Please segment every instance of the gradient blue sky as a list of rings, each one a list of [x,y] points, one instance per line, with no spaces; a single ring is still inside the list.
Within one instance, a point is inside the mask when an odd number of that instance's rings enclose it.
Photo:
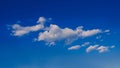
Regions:
[[[0,68],[119,68],[120,66],[120,1],[114,0],[70,0],[68,1],[62,0],[14,0],[0,0],[0,52]],[[19,37],[18,37],[11,35],[11,33],[13,29],[7,29],[10,27],[7,25],[12,25],[17,23],[21,25],[22,26],[31,26],[36,25],[36,23],[39,17],[52,18],[51,22],[47,22],[44,24],[48,26],[51,24],[55,24],[62,28],[68,27],[69,28],[74,29],[79,26],[84,26],[84,29],[88,30],[89,29],[100,29],[104,30],[108,29],[110,30],[110,34],[108,35],[103,33],[101,39],[96,39],[96,35],[94,36],[83,39],[79,39],[68,45],[63,44],[63,42],[58,42],[53,46],[49,46],[45,45],[46,41],[40,41],[34,42],[33,39],[37,37],[39,32],[35,32]],[[88,47],[82,48],[78,50],[68,50],[67,48],[71,46],[79,44],[80,45],[84,43],[85,42],[90,42],[92,46],[93,45],[96,44],[108,46],[115,45],[115,48],[109,50],[111,51],[103,53],[96,52],[98,51],[93,51],[89,53],[86,53],[85,50]],[[102,41],[99,40],[104,40]]]

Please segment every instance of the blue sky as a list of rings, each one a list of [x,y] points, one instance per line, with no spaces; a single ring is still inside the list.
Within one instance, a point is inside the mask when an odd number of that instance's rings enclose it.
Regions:
[[[0,31],[0,68],[119,68],[120,66],[120,58],[119,60],[120,54],[120,26],[119,28],[120,22],[120,6],[119,1],[115,0],[83,0],[85,1],[77,0],[71,0],[67,1],[63,0],[55,1],[57,0],[33,0],[35,1],[29,0],[1,0],[0,3],[0,26],[1,24]]]

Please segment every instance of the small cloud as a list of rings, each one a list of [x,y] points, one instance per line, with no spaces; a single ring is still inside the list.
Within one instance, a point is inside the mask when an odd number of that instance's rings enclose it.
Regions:
[[[98,52],[101,53],[109,51],[109,47],[105,46],[101,46],[97,48]]]
[[[55,42],[51,42],[47,45],[52,46],[56,45],[55,44]]]
[[[94,46],[89,46],[86,50],[87,53],[92,51],[95,50],[99,52],[99,53],[108,52],[110,49],[116,47],[114,45],[112,46],[104,46],[96,45],[92,45]]]
[[[115,48],[115,45],[113,45],[109,48]]]
[[[38,21],[39,23],[39,24],[32,26],[22,26],[18,24],[16,24],[12,25],[12,30],[13,28],[12,32],[12,35],[15,36],[22,36],[31,32],[33,32],[43,29],[44,27],[45,18],[44,17],[40,17]]]
[[[36,22],[39,23],[44,24],[46,22],[46,18],[42,17],[39,17],[38,21]]]
[[[13,28],[12,35],[15,36],[21,36],[27,34],[31,32],[37,31],[44,28],[44,26],[40,24],[34,26],[30,26],[24,27],[19,25],[19,24],[16,24],[12,25],[12,30]]]
[[[106,31],[103,31],[107,33],[111,31],[109,30],[105,30]]]
[[[95,35],[102,32],[100,29],[94,29],[92,30],[82,31],[81,36],[83,37],[87,37]]]
[[[92,52],[90,51],[96,50],[99,45],[95,45],[93,46],[89,46],[86,50],[87,53]]]
[[[69,46],[68,50],[76,50],[80,49],[81,46],[79,45],[75,45],[70,47]]]
[[[86,46],[90,44],[90,42],[86,42],[81,45],[82,46]]]

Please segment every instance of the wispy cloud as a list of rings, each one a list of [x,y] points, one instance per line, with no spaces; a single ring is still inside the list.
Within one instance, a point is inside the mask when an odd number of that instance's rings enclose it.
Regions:
[[[101,46],[96,49],[96,51],[97,49],[99,53],[101,53],[109,51],[109,47],[105,46]]]
[[[84,46],[82,47],[89,45],[90,43],[91,42],[86,42],[84,43],[80,46]]]
[[[97,45],[91,45],[93,46],[89,46],[86,50],[87,54],[88,53],[95,50],[99,52],[99,53],[108,52],[110,49],[116,47],[114,46],[109,46]]]
[[[82,31],[81,36],[83,37],[87,37],[95,35],[102,32],[100,29],[94,29],[92,30]]]
[[[68,50],[76,50],[80,49],[81,46],[79,45],[75,45],[70,47],[69,46]]]
[[[15,36],[22,36],[31,32],[34,32],[44,28],[44,26],[40,24],[33,26],[29,26],[25,27],[18,25],[20,24],[15,24],[11,27],[13,28],[12,35]]]
[[[108,29],[103,32],[110,32],[110,30]]]
[[[16,24],[12,25],[12,29],[14,29],[12,31],[12,35],[15,36],[22,36],[31,32],[34,32],[40,30],[44,28],[44,24],[46,20],[44,17],[40,17],[38,21],[36,22],[39,24],[32,26],[28,26],[24,27],[26,26],[22,26],[18,24]]]
[[[92,45],[94,46],[89,46],[86,50],[87,53],[92,52],[90,51],[96,50],[99,45]]]

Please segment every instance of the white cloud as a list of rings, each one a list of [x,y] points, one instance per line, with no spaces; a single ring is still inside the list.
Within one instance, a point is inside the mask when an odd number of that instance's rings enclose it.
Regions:
[[[34,26],[29,26],[23,27],[25,26],[19,26],[21,25],[17,24],[12,25],[12,30],[13,28],[12,33],[12,35],[15,36],[21,36],[27,34],[31,32],[33,32],[43,29],[44,27],[45,18],[41,17],[40,17],[38,21],[36,21],[40,23]]]
[[[49,42],[51,43],[46,43],[46,45],[53,46],[55,45],[55,42]]]
[[[74,30],[66,27],[67,28],[60,28],[59,26],[51,24],[49,28],[48,26],[47,28],[48,29],[43,32],[40,32],[38,37],[38,41],[46,41],[48,43],[57,41],[64,40],[66,44],[70,44],[71,43],[79,38],[91,36],[95,35],[101,32],[101,30],[100,29],[86,30],[88,31],[83,30],[83,27],[82,26],[78,27]]]
[[[84,38],[92,36],[100,33],[109,32],[111,30],[106,30],[103,32],[102,31],[101,29],[97,29],[85,30],[84,31],[83,26],[76,27],[76,29],[72,29],[67,27],[63,28],[61,28],[57,25],[50,24],[50,25],[49,27],[45,27],[44,24],[47,20],[47,19],[43,17],[39,17],[38,22],[37,20],[37,25],[31,26],[22,26],[18,24],[16,24],[12,25],[12,30],[13,28],[12,33],[12,35],[17,36],[22,36],[31,32],[34,32],[39,30],[43,30],[43,32],[40,32],[37,38],[34,39],[34,41],[45,41],[47,45],[55,45],[56,43],[56,41],[63,41],[66,43],[64,44],[69,44],[76,40],[80,38]],[[87,50],[87,52],[89,52],[95,49],[96,48],[96,44],[95,46],[90,46]],[[86,42],[81,45],[82,46],[86,46],[90,44],[90,42]],[[52,18],[48,18],[48,20],[52,20]]]
[[[99,53],[108,52],[110,49],[116,47],[114,45],[112,46],[104,46],[96,45],[92,45],[94,46],[89,46],[86,50],[87,53],[92,51],[95,50],[99,52]]]
[[[12,25],[12,35],[15,36],[22,36],[31,32],[35,32],[41,30],[43,30],[43,32],[40,32],[37,38],[34,39],[34,41],[45,41],[46,43],[46,45],[50,45],[51,46],[55,45],[57,41],[63,41],[66,43],[64,44],[69,44],[76,40],[80,39],[79,38],[81,39],[95,35],[101,33],[109,33],[110,31],[109,29],[107,30],[102,31],[101,29],[97,29],[85,30],[84,31],[83,26],[76,27],[76,29],[72,29],[67,27],[63,28],[61,28],[57,25],[52,24],[51,23],[49,27],[45,26],[44,25],[46,21],[47,23],[47,19],[43,17],[39,17],[38,22],[37,20],[37,25],[29,26],[22,26],[18,24],[16,24]],[[101,53],[109,51],[109,49],[116,47],[114,45],[112,46],[105,46],[95,45],[91,45],[93,46],[89,46],[86,50],[86,52],[90,52],[94,50],[99,51],[97,52]],[[82,46],[78,45],[72,46],[67,49],[69,50],[76,50],[80,48],[85,46],[90,45],[90,42],[86,42],[81,45]],[[100,39],[102,36],[100,35],[96,37],[96,39]],[[48,18],[49,21],[53,19],[52,18]]]
[[[44,28],[44,26],[40,24],[33,26],[29,26],[25,27],[21,26],[18,24],[14,24],[13,26],[12,24],[13,32],[12,30],[12,35],[17,36],[21,36],[25,34],[27,34],[34,31],[37,31]]]
[[[93,46],[89,46],[86,50],[87,53],[92,52],[90,51],[96,50],[99,45],[95,45]]]
[[[102,32],[100,29],[94,29],[92,30],[82,31],[81,36],[83,37],[87,37],[95,35]]]
[[[82,46],[86,46],[90,44],[90,42],[86,42],[81,45]]]
[[[41,40],[48,42],[53,42],[57,41],[64,40],[71,42],[77,38],[77,32],[74,31],[74,30],[67,28],[65,28],[63,29],[56,25],[51,24],[49,30],[44,31],[44,32],[39,34],[38,41],[43,41]]]
[[[98,52],[101,53],[109,51],[109,47],[105,46],[101,46],[97,48]]]
[[[78,45],[76,45],[69,47],[68,50],[77,50],[82,46]]]
[[[42,24],[43,24],[47,21],[46,18],[42,17],[39,17],[38,21],[36,22]]]
[[[78,32],[79,37],[87,37],[92,36],[98,34],[102,32],[100,29],[96,29],[88,30],[83,30],[83,26],[80,26],[76,28],[77,34]]]

